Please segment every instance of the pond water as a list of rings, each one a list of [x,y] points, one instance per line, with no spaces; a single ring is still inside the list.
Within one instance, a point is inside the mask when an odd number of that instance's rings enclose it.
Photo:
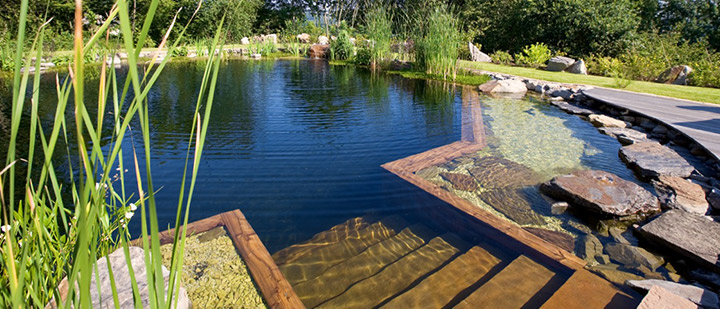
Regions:
[[[405,235],[447,255],[428,267],[433,269],[441,265],[451,265],[448,257],[463,254],[481,254],[472,248],[475,244],[493,255],[494,265],[525,267],[533,261],[517,260],[528,250],[490,230],[468,231],[461,222],[468,219],[448,205],[382,168],[383,164],[460,140],[462,119],[462,90],[446,84],[370,73],[365,70],[347,66],[329,66],[326,61],[294,60],[290,61],[228,61],[219,72],[218,87],[190,214],[190,222],[237,208],[242,211],[270,252],[291,255],[280,250],[302,242],[319,233],[344,229],[343,236],[349,238],[361,228],[377,227],[357,253],[368,252],[366,258],[377,259],[368,248],[373,245],[392,246],[387,240]],[[558,174],[579,169],[603,169],[635,182],[635,177],[618,158],[619,142],[601,134],[588,123],[535,98],[519,100],[496,99],[481,96],[483,117],[489,148],[496,155],[529,167],[546,179]],[[202,76],[203,65],[195,62],[177,62],[168,66],[149,96],[152,132],[151,159],[155,186],[163,188],[156,194],[161,229],[173,223],[196,95]],[[569,274],[551,261],[534,259],[545,266],[532,276],[547,277],[543,284],[557,288]],[[297,285],[310,280],[302,263],[294,266],[284,260],[285,272]],[[50,84],[41,100],[41,115],[49,120],[54,106]],[[342,261],[354,265],[345,257],[335,257],[335,262],[313,270],[317,275]],[[139,234],[139,219],[130,226],[134,236]],[[329,253],[316,263],[331,261],[336,251]],[[404,279],[416,284],[429,275]],[[542,216],[552,217],[548,209],[536,209]],[[338,242],[337,235],[330,238],[326,232],[323,241]],[[552,294],[531,299],[540,304]],[[330,306],[344,300],[335,298],[323,304]],[[380,298],[386,306],[393,304],[391,298]],[[347,242],[333,248],[346,251]],[[389,269],[386,278],[395,278]],[[373,282],[364,284],[372,291]],[[483,282],[470,282],[477,288]],[[399,255],[412,260],[406,252]]]

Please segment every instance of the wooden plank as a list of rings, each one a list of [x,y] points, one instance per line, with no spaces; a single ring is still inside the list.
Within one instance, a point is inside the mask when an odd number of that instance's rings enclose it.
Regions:
[[[409,172],[415,172],[425,168],[443,163],[470,153],[476,152],[484,148],[484,145],[471,142],[458,141],[441,147],[435,148],[425,152],[407,157],[403,159],[387,163],[381,166],[387,169],[408,171]]]
[[[584,308],[588,309],[612,307],[617,308],[635,308],[638,304],[638,300],[624,292],[618,289],[611,283],[586,270],[582,269],[577,271],[540,307],[545,309]]]
[[[478,144],[484,147],[486,144],[484,123],[483,122],[481,104],[478,91],[477,91],[476,87],[464,86],[462,89],[462,117],[463,121],[462,126],[462,141]]]
[[[581,269],[585,266],[586,262],[578,257],[553,244],[546,241],[516,225],[504,219],[500,218],[462,198],[457,196],[413,173],[404,170],[390,169],[394,166],[383,165],[384,168],[433,195],[462,211],[485,223],[527,246],[569,268],[574,270]]]
[[[208,231],[212,229],[223,225],[221,215],[216,215],[211,217],[200,220],[187,224],[187,231],[186,235],[189,236],[200,233]],[[174,242],[175,233],[175,229],[170,229],[159,233],[160,240],[160,244],[163,245]],[[138,246],[142,247],[142,238],[138,238],[130,242],[130,246]]]
[[[235,210],[221,214],[222,221],[234,242],[236,248],[240,253],[252,276],[255,282],[261,291],[269,307],[274,308],[305,308],[298,297],[273,260],[269,253],[244,216],[239,210]]]
[[[541,265],[524,256],[520,256],[476,290],[465,299],[460,302],[455,308],[521,308],[550,281],[555,274]]]

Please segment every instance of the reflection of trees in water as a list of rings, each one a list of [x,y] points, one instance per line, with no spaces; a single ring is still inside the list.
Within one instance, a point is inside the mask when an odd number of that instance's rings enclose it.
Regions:
[[[411,96],[414,104],[414,108],[421,110],[424,116],[428,136],[439,135],[452,134],[454,118],[457,112],[454,105],[457,95],[455,85],[438,81],[414,79],[408,79],[396,77],[396,85]]]

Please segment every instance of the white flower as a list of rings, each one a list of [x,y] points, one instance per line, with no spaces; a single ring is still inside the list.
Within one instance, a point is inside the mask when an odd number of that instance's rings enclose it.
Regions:
[[[137,208],[137,207],[134,203],[130,203],[129,205],[130,207],[130,209],[133,213]]]
[[[10,231],[11,227],[10,225],[4,225],[0,227],[0,231],[1,229],[3,233],[8,232]]]
[[[129,212],[125,213],[125,218],[129,220],[130,219],[133,217],[134,213],[135,212]]]

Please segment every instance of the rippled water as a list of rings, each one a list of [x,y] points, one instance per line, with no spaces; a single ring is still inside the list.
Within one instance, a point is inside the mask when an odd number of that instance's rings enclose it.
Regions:
[[[384,75],[372,75],[365,70],[347,66],[331,66],[323,61],[295,60],[291,61],[228,61],[219,72],[218,88],[190,215],[192,221],[233,209],[241,209],[271,252],[295,244],[350,218],[367,215],[378,217],[409,213],[421,213],[426,209],[448,206],[381,168],[381,164],[460,140],[461,112],[460,90],[444,84]],[[537,100],[510,100],[483,98],[483,111],[491,145],[508,158],[532,168],[548,177],[560,171],[582,166],[608,170],[626,178],[634,178],[617,157],[618,142],[600,134],[588,123]],[[151,158],[155,185],[162,188],[157,196],[160,227],[169,226],[174,220],[186,145],[203,68],[200,62],[170,63],[149,95],[152,132],[152,149]],[[55,107],[53,86],[54,76],[45,76],[40,106],[42,118],[49,122]],[[137,235],[140,223],[131,226]],[[89,100],[98,96],[91,92],[86,95]]]

